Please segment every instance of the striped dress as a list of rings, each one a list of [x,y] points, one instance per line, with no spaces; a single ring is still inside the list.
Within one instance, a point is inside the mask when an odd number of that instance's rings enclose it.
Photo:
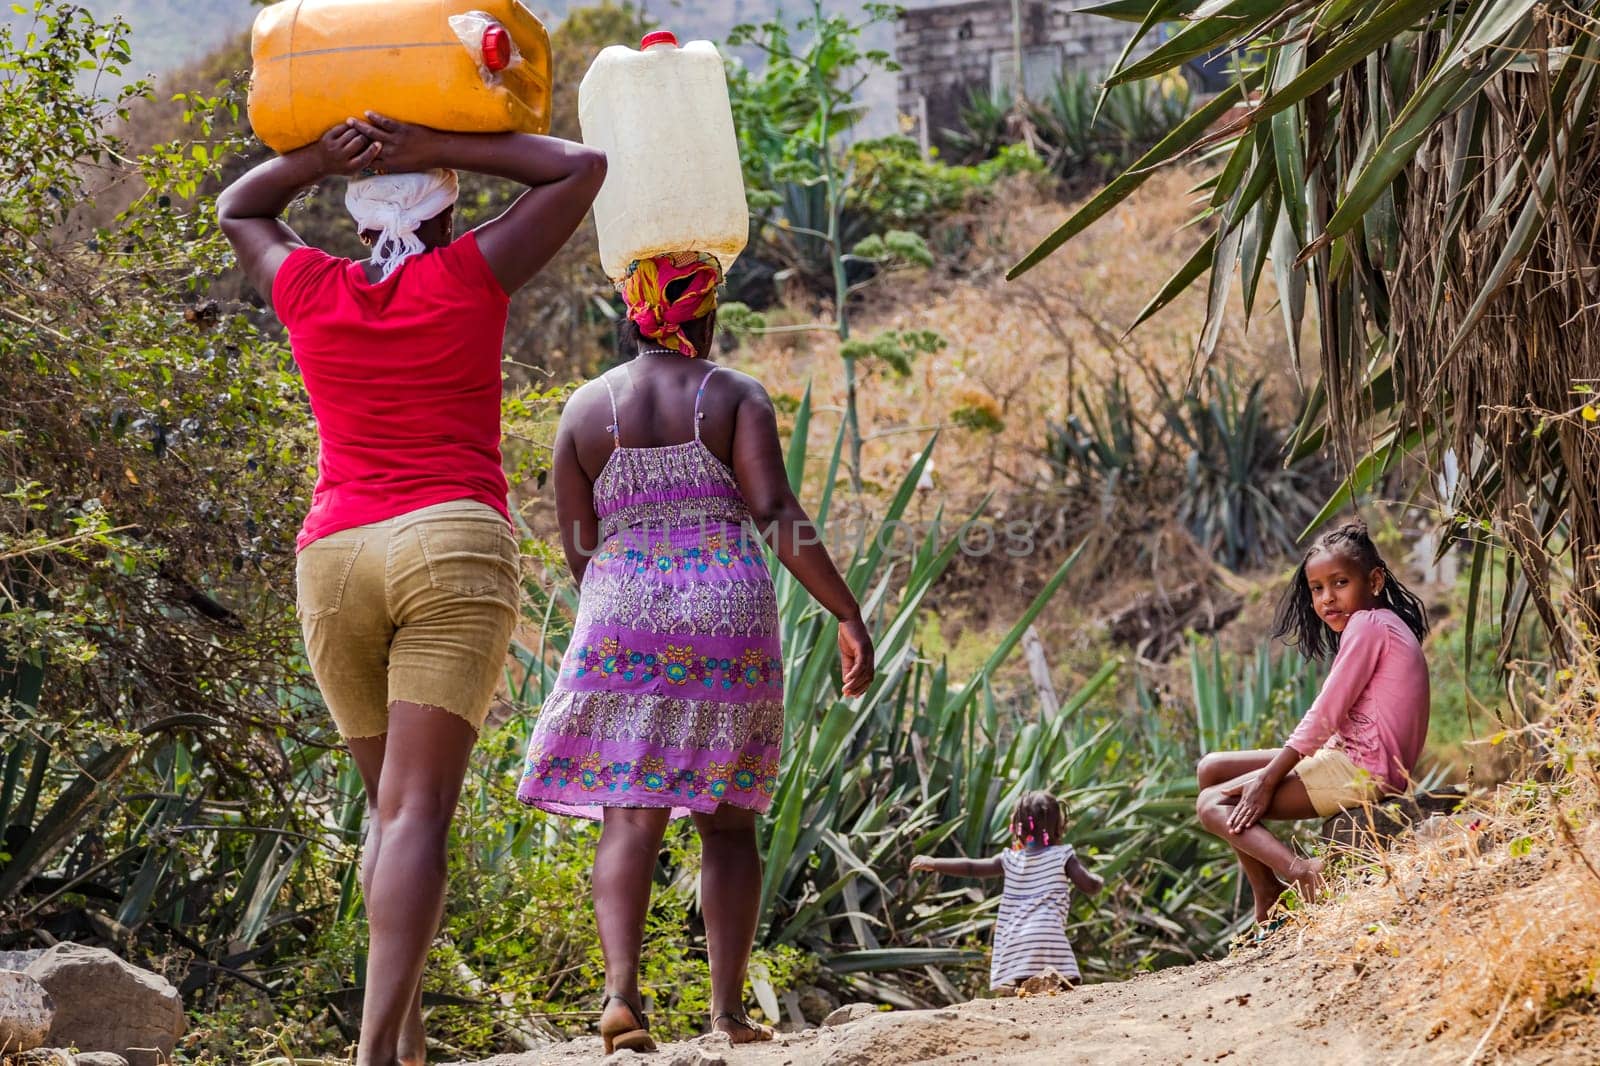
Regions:
[[[1046,847],[1011,849],[1001,855],[1004,883],[999,913],[995,925],[990,984],[991,989],[1020,982],[1051,968],[1074,981],[1080,978],[1077,961],[1064,930],[1070,902],[1071,885],[1065,869],[1075,852],[1069,844]]]

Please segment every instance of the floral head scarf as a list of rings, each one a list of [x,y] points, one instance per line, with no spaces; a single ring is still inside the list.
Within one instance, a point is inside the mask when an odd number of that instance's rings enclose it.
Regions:
[[[619,287],[628,309],[629,318],[637,324],[643,337],[692,358],[699,354],[682,332],[682,325],[705,315],[716,307],[717,287],[722,278],[720,266],[714,257],[702,253],[676,252],[635,261]],[[668,287],[682,279],[688,279],[672,299],[668,295]]]

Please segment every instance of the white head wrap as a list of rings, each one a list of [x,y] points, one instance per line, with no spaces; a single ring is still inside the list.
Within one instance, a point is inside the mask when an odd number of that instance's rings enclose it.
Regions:
[[[361,232],[374,231],[379,234],[371,259],[381,268],[381,277],[386,278],[408,258],[425,249],[416,233],[419,226],[455,203],[458,195],[458,181],[454,170],[437,169],[429,171],[380,175],[349,180],[345,204]]]

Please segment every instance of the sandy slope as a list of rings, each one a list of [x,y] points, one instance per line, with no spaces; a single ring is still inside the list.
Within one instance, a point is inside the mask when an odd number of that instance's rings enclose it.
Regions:
[[[1333,985],[1346,980],[1333,963],[1300,956],[1286,930],[1283,944],[1218,962],[1171,969],[1122,983],[1090,986],[1056,996],[1019,1000],[984,1000],[936,1011],[886,1012],[833,1028],[782,1036],[772,1044],[733,1049],[719,1037],[668,1046],[649,1058],[624,1053],[605,1060],[595,1037],[537,1052],[500,1056],[475,1066],[572,1066],[603,1061],[676,1066],[894,1066],[916,1063],[958,1064],[1091,1063],[1100,1066],[1202,1062],[1307,1064],[1312,1063],[1369,1064],[1463,1062],[1471,1048],[1441,1041],[1432,1044],[1396,1029],[1377,1013],[1328,1010]]]

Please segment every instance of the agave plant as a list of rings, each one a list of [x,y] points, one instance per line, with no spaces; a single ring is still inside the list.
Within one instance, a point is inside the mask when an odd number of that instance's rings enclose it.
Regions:
[[[1193,696],[1197,746],[1202,754],[1218,750],[1270,746],[1276,738],[1281,739],[1315,699],[1327,670],[1321,665],[1286,649],[1275,653],[1270,646],[1260,646],[1252,657],[1234,664],[1225,664],[1219,643],[1213,640],[1204,648],[1198,642],[1190,648],[1190,677]]]
[[[1002,86],[980,86],[973,88],[966,105],[959,112],[960,128],[940,130],[940,138],[959,162],[974,164],[991,158],[1006,144],[1012,142],[1011,131],[1016,102],[1010,90]]]
[[[1340,508],[1418,446],[1437,470],[1451,454],[1464,461],[1457,489],[1441,501],[1455,536],[1475,539],[1473,573],[1481,578],[1491,538],[1504,542],[1514,561],[1501,601],[1503,641],[1512,639],[1525,604],[1533,603],[1561,653],[1552,568],[1564,550],[1587,608],[1600,612],[1600,585],[1589,566],[1600,545],[1600,436],[1594,432],[1593,369],[1600,364],[1600,302],[1594,299],[1596,187],[1600,187],[1600,2],[1523,0],[1316,0],[1290,5],[1244,0],[1111,0],[1089,10],[1135,24],[1122,60],[1106,81],[1110,89],[1178,69],[1194,57],[1229,48],[1248,56],[1230,85],[1184,120],[1011,268],[1014,279],[1108,212],[1161,165],[1199,156],[1222,160],[1198,190],[1210,235],[1137,317],[1141,323],[1209,272],[1208,320],[1198,342],[1202,357],[1214,350],[1235,272],[1250,314],[1269,263],[1289,341],[1297,359],[1308,296],[1315,306],[1321,377],[1299,439],[1304,450],[1335,443],[1350,474],[1328,509]],[[1172,18],[1179,28],[1146,56],[1132,58],[1134,45]]]
[[[1104,168],[1124,165],[1147,146],[1157,142],[1188,113],[1190,95],[1187,84],[1180,76],[1131,85],[1124,85],[1105,91],[1085,72],[1062,72],[1044,99],[1028,106],[1027,116],[1048,148],[1049,169],[1063,177],[1099,172]]]
[[[1098,494],[1102,517],[1110,514],[1120,495],[1143,482],[1155,468],[1160,448],[1154,429],[1141,416],[1125,380],[1119,374],[1105,385],[1098,401],[1093,400],[1080,388],[1078,410],[1061,422],[1050,422],[1046,432],[1045,455],[1057,476],[1069,483],[1091,488]]]
[[[1310,455],[1298,455],[1283,463],[1287,433],[1273,424],[1263,392],[1264,381],[1258,378],[1243,390],[1213,367],[1204,377],[1204,391],[1194,390],[1179,398],[1165,396],[1165,420],[1188,451],[1177,507],[1178,517],[1198,543],[1231,569],[1238,570],[1293,551],[1298,533],[1316,514],[1323,494],[1318,494],[1319,480]]]

